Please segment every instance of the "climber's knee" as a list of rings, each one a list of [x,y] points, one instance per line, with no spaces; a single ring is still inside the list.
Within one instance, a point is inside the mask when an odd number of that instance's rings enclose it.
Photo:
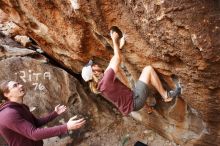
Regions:
[[[146,75],[149,74],[150,76],[150,73],[154,70],[152,66],[150,65],[146,66],[145,66],[142,72],[143,73]]]
[[[149,65],[149,66],[144,67],[144,69],[143,69],[141,74],[139,78],[139,80],[140,80],[146,83],[147,84],[151,83],[150,82],[151,73],[153,69],[153,67]]]

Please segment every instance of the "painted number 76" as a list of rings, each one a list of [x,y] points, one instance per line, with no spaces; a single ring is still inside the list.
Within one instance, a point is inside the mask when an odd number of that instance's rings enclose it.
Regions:
[[[35,86],[34,90],[38,90],[37,89],[41,91],[45,89],[45,86],[43,84],[39,83],[32,83],[34,84],[31,84]]]

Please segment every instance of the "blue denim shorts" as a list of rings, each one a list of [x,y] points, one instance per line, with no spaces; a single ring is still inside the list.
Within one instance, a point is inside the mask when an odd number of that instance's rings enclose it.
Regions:
[[[133,110],[136,111],[137,111],[144,107],[145,103],[146,100],[149,93],[149,89],[147,84],[142,81],[138,80],[136,83],[134,88],[133,91],[134,106]]]

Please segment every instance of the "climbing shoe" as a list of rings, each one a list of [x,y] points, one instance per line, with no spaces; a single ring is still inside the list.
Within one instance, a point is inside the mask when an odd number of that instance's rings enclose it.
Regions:
[[[173,101],[171,100],[177,97],[181,94],[181,88],[178,78],[175,76],[173,76],[172,79],[176,86],[177,87],[173,90],[168,91],[167,94],[167,98],[163,100],[166,102],[168,102]]]
[[[167,92],[167,98],[163,100],[166,102],[169,102],[173,100],[174,98],[178,97],[181,93],[181,88],[176,88],[175,90],[171,90]]]
[[[174,98],[180,95],[181,93],[181,88],[179,87],[174,90],[169,91],[168,93],[168,97]]]

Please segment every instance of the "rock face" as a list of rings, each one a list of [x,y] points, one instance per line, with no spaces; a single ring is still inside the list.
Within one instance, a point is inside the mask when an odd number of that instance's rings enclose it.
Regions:
[[[27,92],[24,99],[25,104],[27,104],[36,116],[40,117],[46,113],[51,112],[57,104],[63,104],[68,107],[67,112],[54,120],[46,126],[52,126],[66,122],[70,118],[74,115],[76,115],[86,118],[87,123],[85,127],[77,131],[71,132],[67,135],[59,136],[44,140],[44,146],[61,145],[95,145],[102,146],[119,145],[123,144],[132,145],[138,140],[141,140],[142,142],[154,145],[155,143],[161,145],[165,143],[165,146],[176,146],[175,142],[170,142],[160,136],[154,132],[146,128],[146,126],[138,123],[130,117],[121,118],[117,112],[112,112],[111,106],[105,101],[100,98],[88,93],[87,94],[78,80],[62,69],[54,66],[43,56],[32,50],[24,48],[6,36],[0,36],[1,51],[0,54],[0,66],[2,69],[0,75],[0,80],[14,80],[23,84]],[[3,139],[0,136],[0,145],[6,145]]]
[[[68,119],[75,115],[82,116],[87,119],[87,126],[76,132],[65,136],[65,138],[60,137],[56,137],[49,139],[45,140],[45,145],[59,145],[76,144],[82,141],[80,140],[85,137],[85,130],[90,137],[89,130],[93,133],[102,127],[105,127],[106,124],[112,123],[116,118],[109,112],[107,108],[103,109],[103,105],[97,106],[97,105],[93,95],[88,96],[77,79],[75,78],[65,71],[63,69],[52,66],[43,56],[32,50],[24,48],[12,40],[6,37],[1,36],[0,39],[1,44],[0,61],[0,68],[2,69],[0,75],[0,80],[12,80],[17,81],[23,84],[27,92],[24,98],[24,103],[28,105],[32,109],[36,109],[32,112],[37,116],[41,116],[49,112],[53,111],[55,106],[59,104],[65,104],[68,108],[67,112],[51,123],[47,126],[54,126],[52,125],[63,123],[68,121]],[[100,121],[99,117],[103,117],[104,119],[108,119],[108,121]],[[0,139],[0,145],[3,145],[1,138]]]
[[[220,43],[219,39],[220,35],[220,2],[217,0],[206,1],[188,0],[176,1],[161,0],[145,1],[140,0],[132,1],[128,0],[122,1],[111,0],[93,1],[79,0],[61,1],[57,0],[51,1],[27,1],[23,0],[13,1],[2,0],[0,3],[0,8],[17,24],[23,29],[26,34],[30,37],[50,56],[74,72],[79,73],[83,65],[91,58],[105,67],[110,59],[112,53],[111,46],[112,46],[109,35],[109,28],[114,25],[118,26],[127,36],[127,42],[123,51],[124,63],[121,75],[128,78],[123,78],[128,86],[132,86],[134,80],[138,79],[138,76],[144,66],[151,64],[158,72],[166,84],[166,88],[173,88],[170,76],[173,74],[179,78],[183,87],[183,91],[181,97],[168,104],[163,103],[158,97],[155,112],[151,115],[146,115],[145,109],[141,109],[142,120],[142,124],[149,126],[165,137],[170,139],[181,145],[218,145],[220,142],[219,134],[220,126],[220,117],[218,116],[220,112],[219,100],[220,96],[220,80],[219,76],[220,72]],[[127,74],[122,74],[124,69]]]
[[[38,116],[43,116],[43,114],[53,111],[55,106],[59,104],[65,104],[68,108],[67,112],[51,123],[46,126],[51,126],[57,124],[67,122],[70,117],[75,115],[82,116],[87,118],[93,115],[97,115],[97,108],[95,102],[90,98],[86,95],[79,82],[69,74],[63,70],[41,62],[31,58],[27,57],[13,57],[0,61],[0,67],[5,70],[1,72],[0,77],[1,80],[5,80],[5,79],[18,81],[23,84],[27,91],[27,92],[24,98],[24,103],[28,105],[32,109],[36,109],[32,112]],[[73,134],[67,135],[65,139],[61,140],[57,137],[54,141],[52,138],[49,142],[55,144],[56,141],[63,142],[63,144],[72,143],[77,143],[80,141],[73,141],[73,139],[77,139],[80,135],[80,139],[84,134],[86,129],[89,127],[91,121],[87,120],[89,126],[79,131],[77,131],[78,136]],[[93,118],[89,119],[94,119],[92,123],[95,125],[97,119]]]

